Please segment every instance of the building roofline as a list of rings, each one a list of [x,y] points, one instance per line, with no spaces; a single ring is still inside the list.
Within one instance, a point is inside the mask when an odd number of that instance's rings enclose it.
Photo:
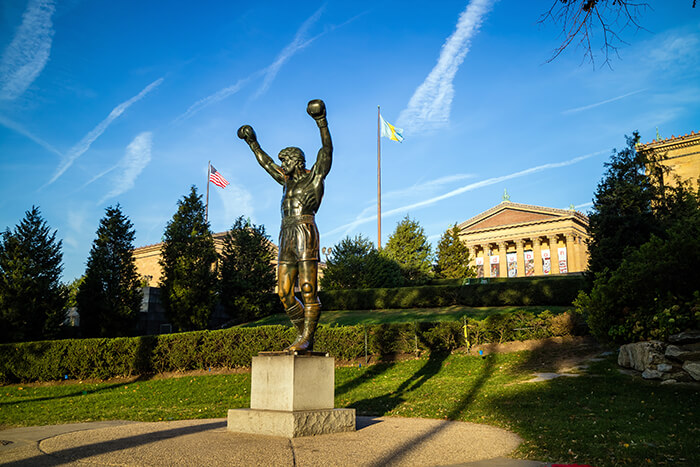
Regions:
[[[675,136],[673,135],[669,138],[662,139],[658,140],[655,139],[648,143],[639,143],[636,147],[638,151],[644,151],[656,149],[668,145],[673,145],[686,143],[695,142],[695,140],[700,140],[700,131],[698,132],[691,131],[691,133],[683,135]]]
[[[553,214],[561,218],[576,218],[585,223],[588,223],[588,217],[582,213],[578,211],[538,206],[519,203],[515,203],[510,201],[503,201],[497,205],[459,224],[458,229],[463,230],[474,224],[499,212],[507,208],[524,211],[532,211],[549,214]],[[541,221],[535,221],[520,223],[517,225],[526,225],[535,222],[542,222]]]

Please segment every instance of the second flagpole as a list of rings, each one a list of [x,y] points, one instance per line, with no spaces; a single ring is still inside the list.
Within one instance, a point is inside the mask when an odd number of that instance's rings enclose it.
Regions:
[[[206,193],[206,198],[205,219],[205,223],[209,222],[208,221],[208,215],[209,193],[210,176],[211,172],[211,165],[210,161],[208,161],[207,180],[206,184],[207,188]]]
[[[377,161],[378,165],[377,170],[377,189],[378,203],[377,201],[378,213],[377,215],[378,219],[378,250],[381,250],[381,182],[381,139],[380,141],[381,134],[380,111],[380,107],[378,104],[378,114],[377,149]]]

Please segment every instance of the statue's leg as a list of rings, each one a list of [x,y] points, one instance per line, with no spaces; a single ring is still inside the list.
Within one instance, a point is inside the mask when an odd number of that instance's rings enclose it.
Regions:
[[[299,274],[299,282],[304,304],[304,325],[301,337],[288,349],[293,350],[304,350],[309,351],[313,350],[314,340],[314,336],[320,316],[321,308],[321,304],[318,295],[317,278],[318,266],[318,262],[314,260],[300,261],[298,266]]]
[[[295,328],[297,329],[297,341],[301,336],[304,329],[304,309],[302,303],[295,297],[294,292],[298,271],[296,264],[284,263],[278,263],[278,294],[285,310]]]

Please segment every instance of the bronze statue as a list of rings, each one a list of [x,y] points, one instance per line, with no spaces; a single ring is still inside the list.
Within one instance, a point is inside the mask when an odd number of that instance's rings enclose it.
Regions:
[[[279,154],[281,166],[277,165],[261,148],[251,126],[245,125],[239,128],[237,136],[247,142],[260,164],[283,188],[281,208],[282,220],[279,239],[278,268],[278,293],[287,313],[298,332],[297,339],[285,350],[292,351],[313,351],[314,335],[320,315],[321,305],[317,292],[318,288],[319,235],[314,217],[321,203],[324,191],[324,181],[331,168],[332,156],[332,143],[327,124],[325,104],[322,100],[316,99],[308,103],[307,112],[316,122],[320,130],[322,146],[318,153],[316,162],[309,171],[305,166],[305,155],[299,147],[289,147],[281,150]],[[294,293],[297,278],[302,295],[303,305],[296,297]]]

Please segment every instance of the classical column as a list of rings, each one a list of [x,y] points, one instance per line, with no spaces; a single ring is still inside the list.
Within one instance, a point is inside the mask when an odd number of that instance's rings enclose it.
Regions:
[[[548,236],[550,253],[551,269],[551,274],[560,274],[558,258],[558,245],[557,234],[552,236]]]
[[[516,243],[517,269],[517,277],[525,277],[525,268],[524,247],[526,240],[524,239],[518,239],[514,242]]]
[[[567,264],[569,272],[576,272],[580,271],[578,263],[578,252],[577,237],[570,233],[565,235],[565,245],[567,249]]]
[[[542,259],[541,252],[541,241],[540,237],[533,237],[532,240],[533,245],[534,267],[534,272],[535,276],[539,276],[543,275]]]
[[[499,258],[499,277],[508,277],[507,273],[506,242],[498,242]]]

